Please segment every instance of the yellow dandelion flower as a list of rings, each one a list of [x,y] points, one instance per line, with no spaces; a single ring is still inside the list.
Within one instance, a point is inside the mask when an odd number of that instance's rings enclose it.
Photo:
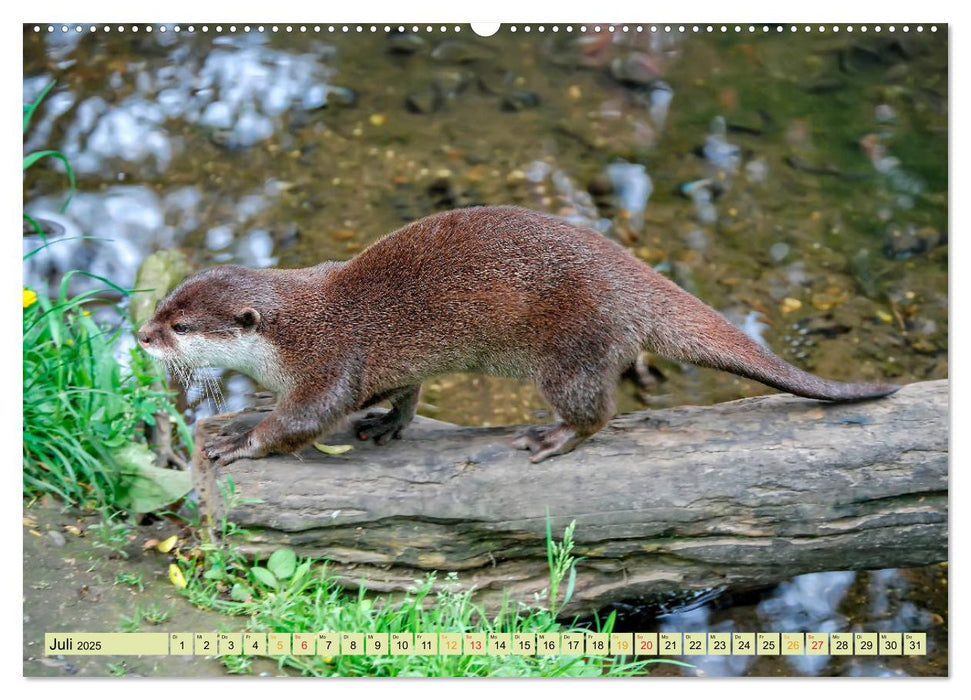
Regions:
[[[23,308],[25,309],[37,302],[37,296],[36,292],[25,287],[23,289]]]

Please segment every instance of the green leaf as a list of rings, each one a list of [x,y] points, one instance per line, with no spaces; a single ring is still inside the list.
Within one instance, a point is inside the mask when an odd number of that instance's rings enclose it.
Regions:
[[[234,600],[242,602],[249,600],[252,596],[253,592],[250,588],[239,583],[235,583],[230,592],[230,597]]]
[[[298,582],[306,576],[310,569],[311,565],[311,561],[308,559],[299,565],[294,573],[293,578],[294,581]]]
[[[119,507],[136,513],[147,513],[156,511],[185,497],[192,488],[191,475],[187,472],[159,468],[154,465],[154,456],[148,446],[137,443],[130,443],[125,446],[111,451],[111,455],[119,469]]]
[[[330,455],[339,455],[345,453],[353,448],[353,446],[348,444],[340,445],[329,445],[318,443],[314,443],[313,446],[321,452]]]
[[[267,565],[270,571],[279,579],[288,579],[294,574],[296,567],[296,556],[293,550],[283,548],[276,551],[270,556]]]
[[[574,592],[576,581],[576,569],[574,565],[570,569],[568,583],[562,604],[565,606],[572,598]]]
[[[210,580],[222,580],[227,576],[224,567],[220,564],[214,565],[203,574],[203,578]]]
[[[267,586],[275,589],[279,585],[277,580],[273,573],[267,569],[259,566],[253,566],[251,570],[252,575],[260,582]]]

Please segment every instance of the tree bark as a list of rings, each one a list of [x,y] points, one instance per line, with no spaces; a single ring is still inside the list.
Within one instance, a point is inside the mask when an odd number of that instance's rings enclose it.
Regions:
[[[202,512],[218,521],[223,515],[252,533],[240,547],[263,556],[284,545],[303,555],[326,557],[347,587],[364,583],[370,591],[404,591],[430,571],[457,572],[461,584],[475,587],[477,601],[493,609],[504,596],[530,603],[549,583],[546,549],[547,512],[555,539],[575,519],[576,585],[565,614],[591,611],[620,600],[652,601],[670,592],[770,584],[806,572],[920,566],[947,560],[948,381],[911,383],[892,397],[855,404],[830,404],[778,394],[704,407],[687,407],[622,415],[573,452],[535,465],[508,445],[517,428],[465,428],[421,418],[405,431],[403,439],[382,447],[360,443],[347,430],[325,437],[326,444],[353,444],[355,449],[335,457],[313,449],[215,467],[201,456],[201,446],[214,431],[252,425],[262,417],[260,410],[220,416],[199,422],[193,473]],[[258,498],[261,502],[226,505],[221,486],[231,474],[237,499]]]

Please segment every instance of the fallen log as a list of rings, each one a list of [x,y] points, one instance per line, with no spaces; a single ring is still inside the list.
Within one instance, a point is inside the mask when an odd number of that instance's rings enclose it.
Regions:
[[[779,394],[709,406],[638,412],[619,417],[573,452],[535,465],[509,444],[517,428],[466,428],[420,418],[401,439],[381,448],[357,442],[348,430],[326,437],[327,444],[354,443],[354,450],[334,457],[309,448],[296,455],[279,455],[216,467],[201,456],[201,447],[212,433],[254,425],[264,414],[253,411],[214,417],[199,423],[193,473],[202,513],[217,521],[224,516],[251,532],[241,548],[264,557],[279,546],[328,559],[344,584],[374,591],[405,591],[429,571],[457,572],[461,584],[475,587],[477,600],[492,609],[505,595],[528,603],[548,585],[545,532],[548,513],[555,538],[575,519],[576,585],[566,613],[587,612],[620,600],[650,601],[669,592],[769,584],[806,572],[920,566],[947,560],[948,381],[913,383],[889,398],[854,404],[830,404]],[[231,474],[237,501],[227,507],[222,485]]]

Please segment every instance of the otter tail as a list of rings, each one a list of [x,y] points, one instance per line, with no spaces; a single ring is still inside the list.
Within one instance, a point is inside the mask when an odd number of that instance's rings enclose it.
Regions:
[[[648,314],[647,344],[653,351],[676,360],[726,371],[760,382],[774,388],[808,398],[845,402],[881,397],[896,392],[901,387],[891,384],[857,384],[826,380],[792,366],[736,328],[715,311],[665,278],[658,276],[663,281],[651,303],[652,313]]]

